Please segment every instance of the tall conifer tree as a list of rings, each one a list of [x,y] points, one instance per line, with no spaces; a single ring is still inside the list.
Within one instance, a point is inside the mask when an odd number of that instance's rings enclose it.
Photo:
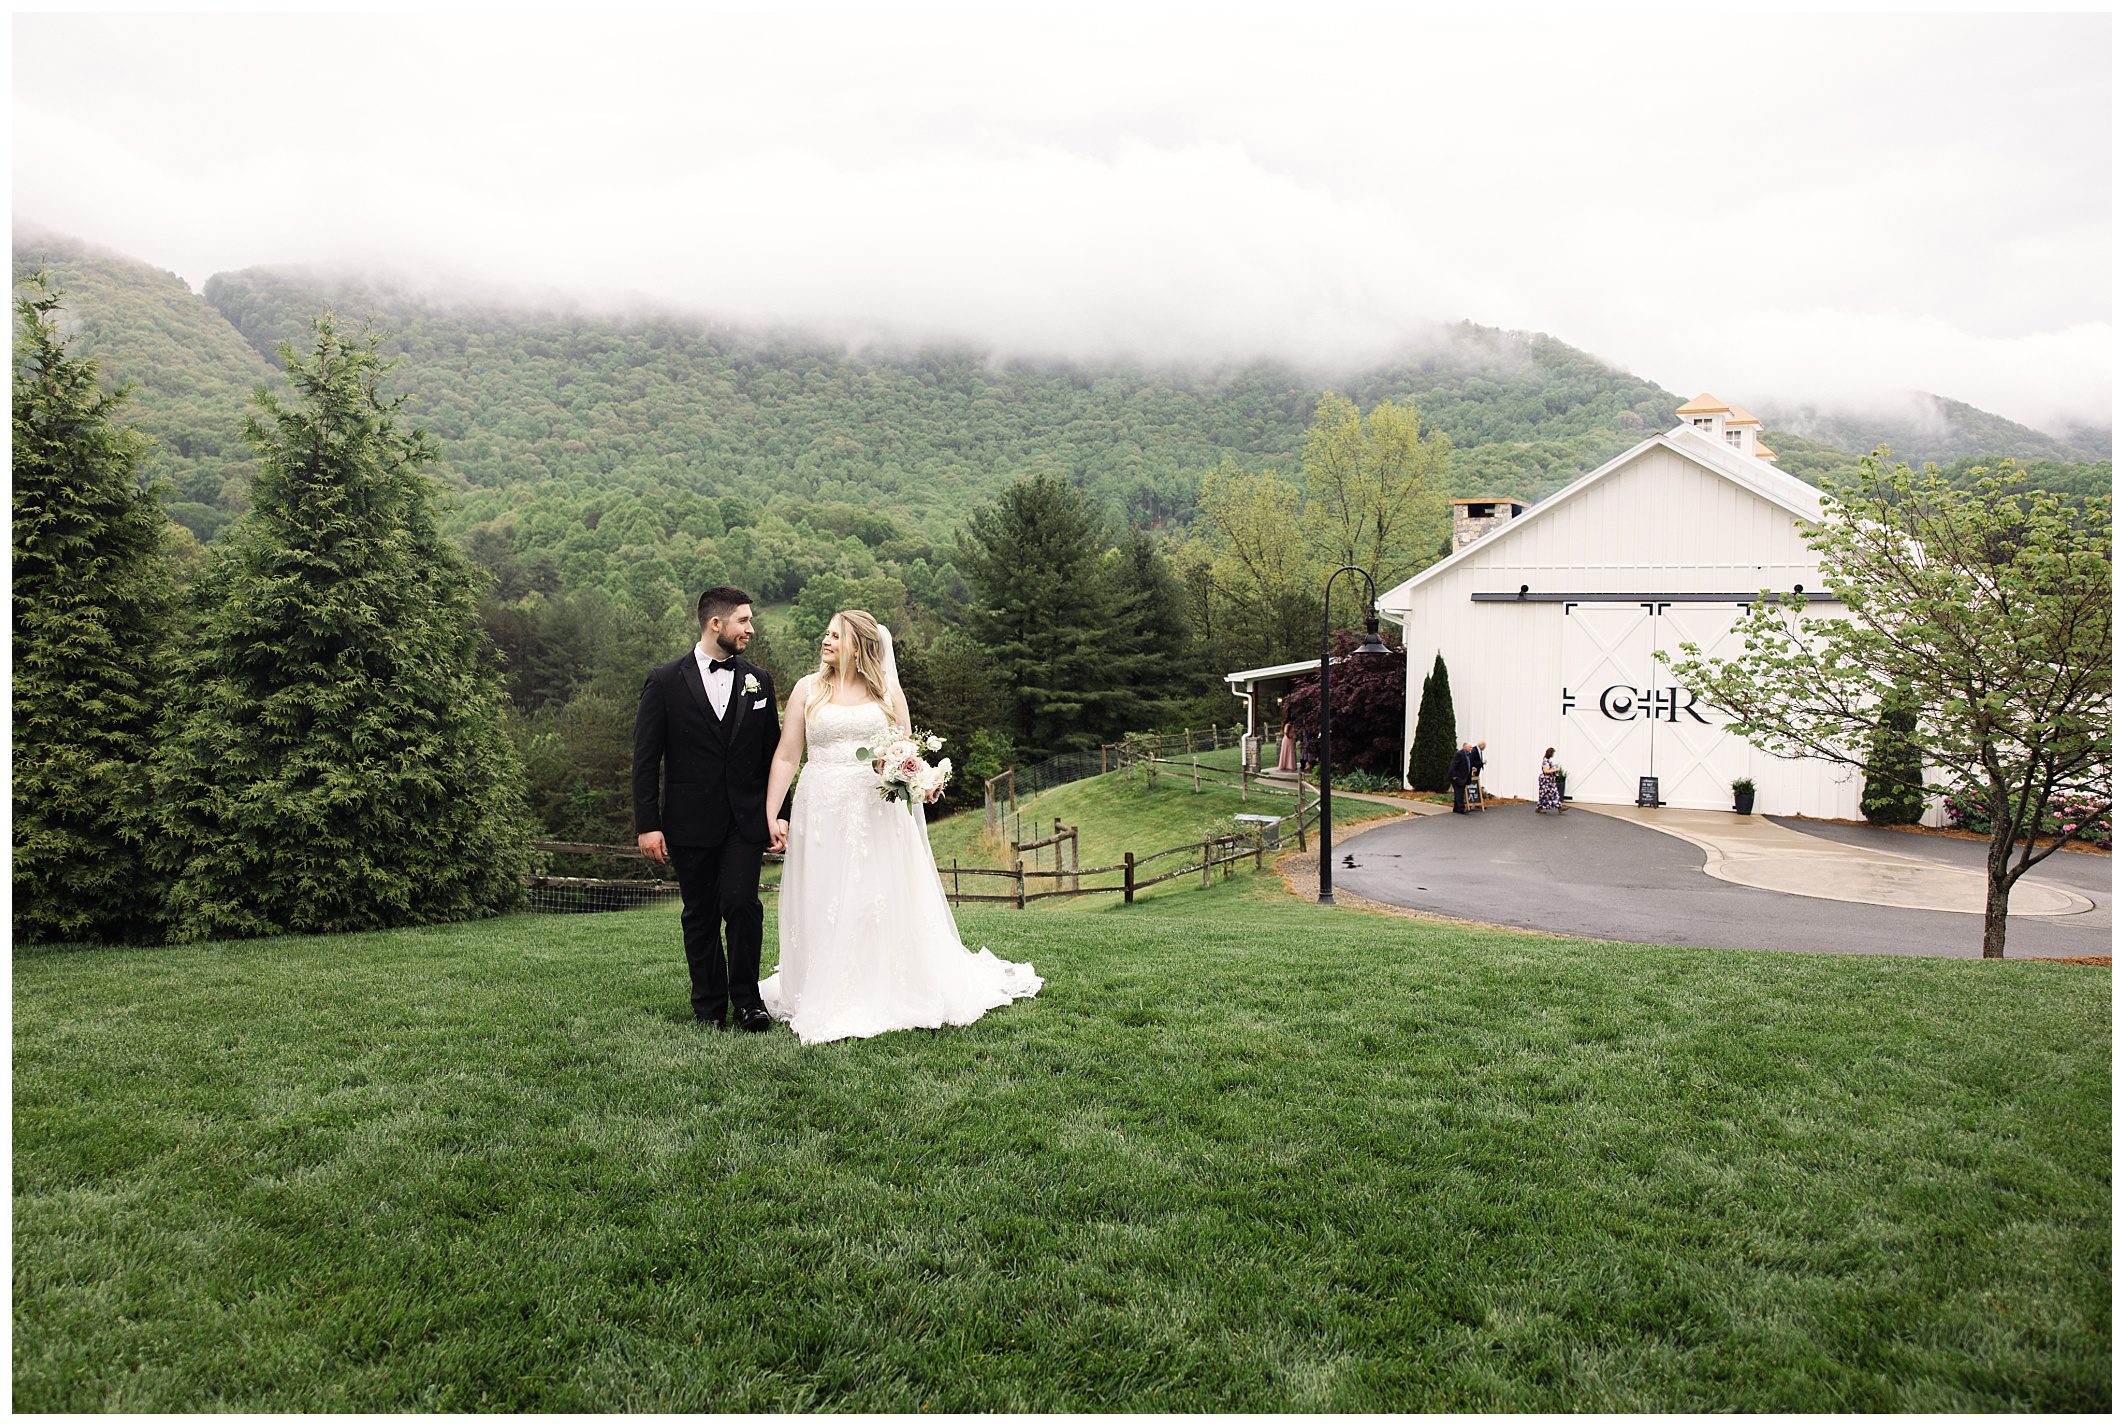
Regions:
[[[146,773],[161,702],[159,684],[172,625],[169,521],[137,475],[147,442],[112,419],[124,396],[99,389],[96,362],[69,356],[53,316],[62,299],[39,273],[17,297],[13,382],[13,931],[18,940],[138,939],[150,933],[157,902],[140,850],[147,824]]]
[[[260,391],[247,432],[260,457],[250,505],[208,578],[204,628],[182,672],[186,702],[172,722],[158,768],[164,839],[156,849],[172,873],[172,937],[338,931],[452,920],[492,913],[514,902],[528,855],[518,764],[499,727],[500,685],[493,655],[478,624],[474,577],[463,555],[437,532],[425,468],[434,454],[423,431],[404,431],[378,387],[385,370],[374,338],[348,340],[329,313],[315,320],[309,349],[280,348],[294,399]]]
[[[1457,747],[1457,732],[1446,665],[1440,652],[1435,658],[1433,670],[1424,683],[1406,776],[1413,790],[1440,792],[1447,790],[1451,762]]]
[[[1058,475],[1040,474],[1015,482],[993,505],[974,512],[960,536],[958,559],[976,596],[971,632],[991,658],[1012,702],[1013,730],[1021,747],[1038,757],[1120,736],[1149,708],[1140,689],[1157,676],[1157,656],[1136,626],[1143,600],[1101,566],[1102,524],[1086,499]]]

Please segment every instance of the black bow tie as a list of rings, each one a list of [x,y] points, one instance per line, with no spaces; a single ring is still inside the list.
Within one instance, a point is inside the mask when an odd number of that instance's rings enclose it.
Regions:
[[[708,666],[710,672],[727,671],[734,670],[738,662],[736,656],[725,659],[709,659]]]

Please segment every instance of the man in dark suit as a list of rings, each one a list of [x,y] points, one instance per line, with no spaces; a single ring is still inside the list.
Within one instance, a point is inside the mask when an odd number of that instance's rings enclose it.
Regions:
[[[1453,790],[1453,813],[1466,813],[1466,790],[1474,775],[1473,746],[1464,741],[1454,755],[1449,768],[1449,782]]]
[[[638,706],[633,765],[634,817],[640,850],[651,859],[674,868],[682,893],[682,930],[696,1020],[722,1029],[727,1008],[744,1031],[766,1031],[772,1024],[758,991],[764,913],[758,889],[764,852],[787,844],[787,804],[772,824],[764,804],[769,770],[780,729],[771,675],[741,656],[753,636],[750,595],[723,585],[705,592],[698,605],[702,639],[687,655],[649,671]]]

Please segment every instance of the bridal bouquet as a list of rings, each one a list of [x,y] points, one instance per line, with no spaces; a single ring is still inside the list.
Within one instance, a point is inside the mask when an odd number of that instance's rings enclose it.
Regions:
[[[895,727],[887,730],[886,741],[878,747],[859,747],[855,753],[857,760],[873,764],[880,773],[879,795],[887,801],[904,801],[911,816],[917,799],[931,801],[949,782],[954,768],[950,758],[939,758],[933,765],[923,755],[941,750],[943,739],[920,728],[905,732]]]

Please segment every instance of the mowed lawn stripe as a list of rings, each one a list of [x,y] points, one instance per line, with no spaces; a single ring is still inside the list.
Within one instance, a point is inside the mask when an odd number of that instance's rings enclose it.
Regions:
[[[1653,949],[1482,932],[1305,906],[1264,876],[1130,908],[959,912],[969,941],[1036,964],[1048,988],[969,1027],[804,1049],[789,1034],[711,1036],[688,1023],[675,912],[533,918],[366,936],[17,954],[15,970],[15,1404],[23,1410],[294,1409],[2105,1409],[2110,1398],[2108,972],[2075,966]]]

